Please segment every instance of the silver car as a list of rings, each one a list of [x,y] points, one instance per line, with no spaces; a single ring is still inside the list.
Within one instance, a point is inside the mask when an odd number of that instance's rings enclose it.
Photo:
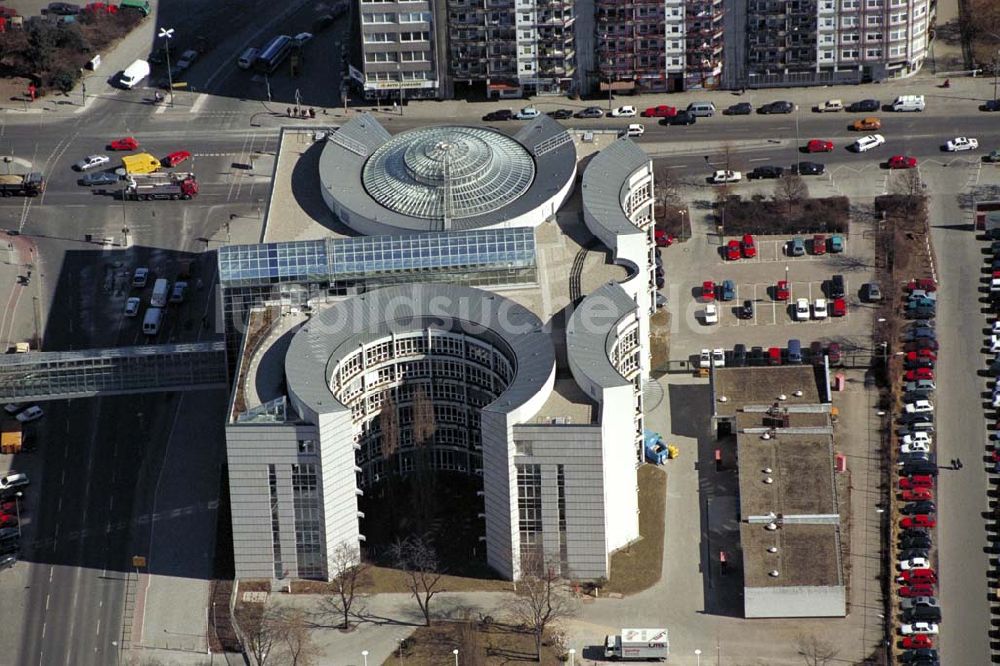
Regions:
[[[110,185],[120,182],[120,177],[113,172],[102,171],[100,172],[88,173],[78,180],[78,183],[83,186]]]
[[[110,158],[105,155],[94,154],[87,156],[74,164],[74,169],[80,171],[84,171],[110,163]]]

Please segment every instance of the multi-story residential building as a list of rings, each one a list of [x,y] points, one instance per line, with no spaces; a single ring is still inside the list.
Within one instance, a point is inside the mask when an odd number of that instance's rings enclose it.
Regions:
[[[435,34],[435,26],[441,22],[435,14],[433,0],[418,0],[394,2],[387,0],[362,0],[353,16],[360,47],[355,49],[350,75],[367,100],[401,101],[405,99],[438,98],[450,96],[440,73],[440,37]]]
[[[686,52],[686,65],[684,73],[685,89],[716,88],[720,86],[723,68],[724,30],[723,20],[725,15],[723,0],[687,0],[685,4]]]
[[[683,0],[596,0],[595,7],[596,15],[595,19],[597,55],[595,71],[600,89],[627,92],[661,92],[681,89],[677,74],[683,70]]]
[[[741,84],[751,87],[806,85],[876,81],[913,74],[922,66],[927,50],[927,34],[930,18],[930,0],[749,0],[747,15],[748,50],[745,76]]]

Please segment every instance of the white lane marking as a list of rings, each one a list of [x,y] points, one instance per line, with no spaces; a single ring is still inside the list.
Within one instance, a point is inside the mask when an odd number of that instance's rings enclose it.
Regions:
[[[167,109],[167,106],[164,104],[160,104],[154,113],[156,115],[164,113]]]
[[[199,94],[197,98],[192,106],[189,111],[189,113],[198,113],[207,100],[209,95],[203,94]]]
[[[45,607],[46,611],[49,610],[50,604],[50,594],[46,594],[46,602]]]

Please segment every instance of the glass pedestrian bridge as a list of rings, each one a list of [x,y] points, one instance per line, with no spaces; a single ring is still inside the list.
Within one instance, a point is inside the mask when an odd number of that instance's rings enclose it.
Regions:
[[[225,342],[217,342],[153,345],[54,352],[32,352],[0,356],[0,402],[18,402],[92,397],[96,396],[150,392],[228,388]]]

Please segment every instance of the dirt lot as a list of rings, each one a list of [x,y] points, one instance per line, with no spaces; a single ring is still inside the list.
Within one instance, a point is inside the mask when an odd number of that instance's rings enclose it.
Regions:
[[[466,666],[497,666],[518,663],[536,663],[534,651],[534,636],[509,625],[495,623],[485,626],[475,623],[440,623],[432,626],[418,628],[407,641],[401,653],[394,655],[383,662],[384,666],[397,666],[400,662],[416,666],[440,666],[451,663],[454,657],[453,650],[457,649],[461,658],[459,662]],[[562,662],[562,649],[551,645],[543,645],[543,654],[538,663],[553,664]]]

